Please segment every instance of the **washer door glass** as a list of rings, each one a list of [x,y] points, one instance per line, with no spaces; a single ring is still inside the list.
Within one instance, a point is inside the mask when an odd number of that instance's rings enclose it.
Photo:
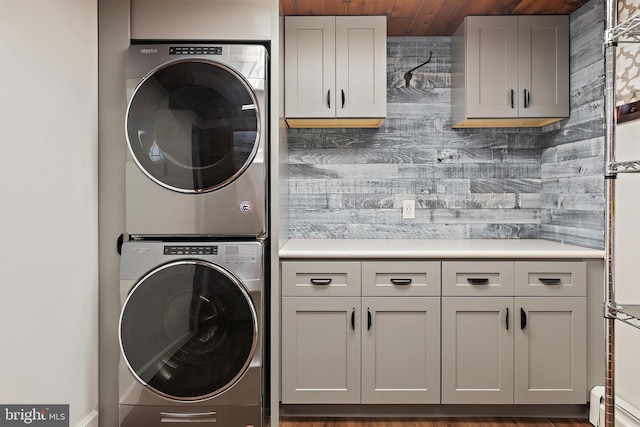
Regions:
[[[149,178],[169,189],[185,193],[197,193],[211,191],[228,184],[237,178],[249,166],[258,148],[260,130],[258,105],[252,89],[245,79],[232,69],[216,62],[203,60],[185,60],[170,63],[146,76],[135,90],[128,107],[126,120],[128,145],[136,163]]]
[[[120,339],[121,351],[131,371],[139,380],[153,391],[165,397],[180,400],[199,400],[217,395],[232,386],[244,373],[249,365],[257,344],[257,321],[253,304],[243,285],[230,273],[221,267],[207,262],[194,260],[168,263],[150,272],[135,285],[127,298],[122,310],[120,322]]]

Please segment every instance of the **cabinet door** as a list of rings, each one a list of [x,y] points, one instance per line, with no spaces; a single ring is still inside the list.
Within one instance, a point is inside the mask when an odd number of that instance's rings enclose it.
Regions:
[[[518,38],[518,22],[516,16],[471,16],[466,18],[466,50],[467,54],[465,72],[466,76],[467,108],[467,118],[509,118],[518,116],[518,65],[517,60]]]
[[[516,298],[516,304],[515,363],[515,404],[583,404],[587,401],[586,368],[586,299],[582,297],[540,297]]]
[[[360,297],[330,298],[287,297],[282,299],[282,403],[302,404],[321,403],[360,403]]]
[[[442,299],[442,386],[442,404],[513,404],[513,298],[505,297],[488,297],[484,298],[462,297],[448,297]]]
[[[358,117],[386,117],[386,16],[345,16],[336,18],[336,116],[341,118]]]
[[[335,81],[335,16],[310,17],[297,16],[285,18],[285,116],[293,118],[307,117],[328,118],[335,118],[336,104]]]
[[[370,297],[362,299],[362,404],[431,404],[440,403],[440,299],[432,297],[409,298],[405,297],[391,298]]]
[[[518,53],[519,75],[519,100],[518,109],[520,117],[569,117],[569,17],[565,15],[559,16],[519,16]]]

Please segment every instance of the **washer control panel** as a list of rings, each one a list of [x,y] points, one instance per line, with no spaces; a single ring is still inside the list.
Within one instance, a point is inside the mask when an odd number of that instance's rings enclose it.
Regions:
[[[212,246],[192,245],[173,245],[169,246],[164,246],[164,255],[218,255],[218,246]]]
[[[171,46],[169,49],[169,55],[222,55],[222,46]]]

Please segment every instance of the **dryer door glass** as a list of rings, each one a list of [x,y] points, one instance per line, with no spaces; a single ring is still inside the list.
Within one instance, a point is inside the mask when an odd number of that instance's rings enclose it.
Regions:
[[[243,374],[248,367],[256,347],[257,339],[257,321],[255,309],[245,288],[231,273],[213,263],[193,260],[166,264],[150,272],[135,285],[127,298],[122,310],[120,322],[120,341],[122,353],[132,373],[153,391],[165,397],[180,400],[199,400],[217,395],[232,386]]]
[[[185,60],[171,63],[156,70],[142,80],[134,92],[129,104],[126,120],[128,145],[135,161],[145,174],[160,185],[179,192],[194,193],[212,191],[228,184],[237,178],[250,164],[259,146],[259,110],[254,91],[245,79],[234,70],[216,62],[203,60]]]

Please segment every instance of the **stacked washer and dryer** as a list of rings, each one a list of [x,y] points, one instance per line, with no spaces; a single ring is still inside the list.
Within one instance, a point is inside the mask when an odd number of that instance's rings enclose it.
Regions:
[[[121,310],[119,328],[120,354],[119,383],[120,427],[207,424],[229,427],[263,426],[265,417],[264,323],[265,315],[265,242],[268,237],[267,140],[267,87],[268,53],[263,45],[237,44],[217,44],[153,43],[132,45],[129,49],[126,126],[128,149],[126,164],[126,230],[131,238],[122,245],[120,281]]]

